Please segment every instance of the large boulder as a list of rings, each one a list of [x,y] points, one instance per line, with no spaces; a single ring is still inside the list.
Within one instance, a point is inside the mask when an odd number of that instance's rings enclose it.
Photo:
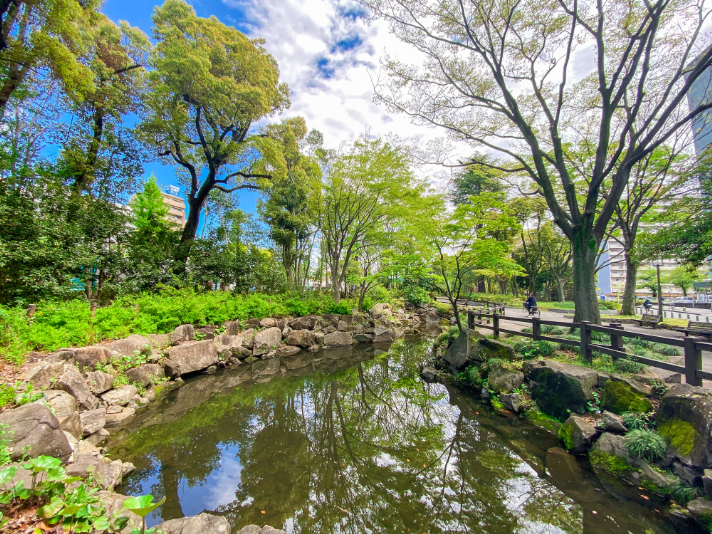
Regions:
[[[237,320],[227,321],[223,323],[224,333],[226,335],[235,336],[239,335],[239,320],[235,319]]]
[[[648,412],[652,410],[652,403],[645,397],[650,389],[635,381],[617,374],[612,374],[609,380],[605,382],[602,406],[604,409],[616,414],[621,414],[627,412]]]
[[[8,410],[0,414],[0,425],[6,425],[4,435],[10,449],[11,460],[21,460],[26,453],[32,458],[44,455],[56,457],[66,461],[73,452],[66,435],[62,430],[58,420],[47,407],[38,403],[32,403]]]
[[[516,352],[513,346],[496,340],[485,338],[481,338],[479,341],[480,346],[487,350],[487,359],[494,358],[502,359],[508,361],[513,361],[516,357]]]
[[[76,349],[74,353],[74,359],[79,369],[92,371],[96,369],[96,364],[105,362],[110,359],[111,353],[103,346],[90,346]]]
[[[522,373],[509,371],[505,369],[499,368],[489,373],[488,381],[489,383],[490,389],[497,393],[510,393],[515,389],[519,388],[523,384],[524,376]]]
[[[45,399],[59,422],[60,428],[64,431],[69,433],[77,439],[81,439],[83,432],[83,428],[80,416],[77,410],[77,404],[75,398],[65,391],[59,390],[46,390],[44,394]]]
[[[138,334],[134,334],[124,339],[114,341],[103,346],[113,355],[119,355],[132,356],[136,353],[151,347],[151,340],[147,337]]]
[[[289,321],[288,326],[293,330],[313,330],[318,322],[318,317],[311,315],[302,317]]]
[[[147,337],[149,338],[152,347],[164,348],[172,345],[173,341],[173,334],[148,334]]]
[[[280,369],[280,360],[276,358],[264,360],[259,360],[253,363],[252,364],[252,378],[255,379],[262,377],[269,376],[276,374]]]
[[[336,331],[328,334],[324,336],[323,344],[327,347],[345,346],[353,344],[353,338],[352,333],[348,332],[340,332]]]
[[[559,438],[563,443],[565,447],[570,453],[579,454],[586,452],[590,447],[593,441],[598,435],[597,429],[582,418],[573,414],[565,422],[559,430],[558,434]]]
[[[689,502],[687,508],[690,514],[693,518],[704,530],[708,532],[712,531],[712,501],[705,498],[698,498]]]
[[[529,383],[529,391],[541,411],[546,414],[562,420],[566,419],[570,413],[585,413],[589,401],[593,400],[593,388],[597,386],[598,376],[595,371],[578,366],[547,360],[542,361],[527,361],[522,365],[525,378]]]
[[[189,324],[184,324],[175,328],[172,335],[172,339],[173,343],[185,342],[195,339],[195,331],[193,325]]]
[[[122,463],[119,459],[113,462],[103,457],[92,454],[79,454],[73,463],[68,464],[65,469],[68,476],[73,476],[80,477],[85,479],[91,475],[94,481],[104,489],[112,489],[121,482],[122,476]]]
[[[104,428],[106,421],[106,408],[102,407],[97,409],[85,411],[80,414],[84,435],[88,436],[97,432]]]
[[[231,534],[231,527],[228,521],[224,517],[211,515],[204,512],[196,516],[170,520],[156,526],[156,530],[165,534]]]
[[[288,357],[293,356],[302,351],[300,347],[289,345],[283,345],[277,350],[277,354],[281,357]]]
[[[603,433],[595,443],[589,452],[589,458],[592,466],[596,469],[602,470],[610,474],[621,477],[626,477],[632,473],[637,471],[636,462],[627,452],[625,448],[625,438],[620,435],[609,433]]]
[[[668,441],[672,453],[686,464],[704,468],[712,467],[712,392],[705,389],[684,384],[678,384],[669,389],[662,398],[660,406],[656,413],[656,418],[658,433]]]
[[[473,353],[478,352],[479,340],[483,337],[473,330],[468,330],[460,334],[445,352],[443,355],[443,359],[449,366],[452,371],[456,372],[464,369],[471,364],[476,362],[480,363],[483,359],[473,357]]]
[[[135,408],[124,407],[120,412],[114,413],[107,413],[106,418],[106,427],[109,428],[116,427],[121,425],[134,417],[135,413]]]
[[[65,391],[74,397],[78,405],[82,409],[87,410],[94,409],[98,404],[98,400],[91,392],[84,378],[79,371],[74,365],[67,364],[62,375],[55,384],[56,389]]]
[[[250,525],[241,529],[237,534],[286,534],[285,531],[276,529],[270,526],[266,525],[264,527],[260,527],[256,525]]]
[[[25,372],[23,377],[24,381],[31,385],[33,390],[43,390],[53,387],[54,383],[59,379],[64,372],[66,363],[63,361],[51,362],[45,361],[32,366]]]
[[[137,388],[133,385],[126,385],[113,389],[101,395],[101,399],[109,406],[126,406],[137,394]]]
[[[155,379],[163,378],[165,374],[163,366],[158,364],[144,364],[137,367],[129,369],[124,373],[131,383],[137,383],[144,387],[148,386]]]
[[[315,338],[314,333],[309,330],[305,329],[298,330],[292,330],[286,338],[287,345],[291,345],[300,347],[307,348],[315,344]]]
[[[218,362],[217,345],[211,340],[205,340],[185,344],[174,347],[168,350],[168,359],[163,362],[167,374],[174,378],[184,374],[205,369]]]
[[[392,343],[395,338],[394,333],[394,329],[390,328],[376,327],[374,332],[373,343]]]
[[[260,322],[260,327],[265,328],[269,328],[276,327],[278,326],[278,322],[276,319],[272,318],[263,318]]]
[[[274,350],[280,346],[282,335],[281,330],[275,326],[257,332],[254,337],[253,356],[259,356],[265,354]]]
[[[112,388],[114,378],[111,374],[99,371],[85,373],[86,382],[91,393],[95,395],[98,395]]]

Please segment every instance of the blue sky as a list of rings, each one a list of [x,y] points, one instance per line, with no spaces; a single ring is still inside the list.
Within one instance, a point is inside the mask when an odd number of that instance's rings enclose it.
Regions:
[[[277,2],[266,0],[191,0],[199,16],[213,16],[253,37],[264,37],[266,47],[279,63],[281,80],[290,86],[292,107],[271,122],[294,116],[304,116],[309,127],[322,131],[327,146],[342,149],[366,132],[373,136],[383,136],[393,133],[403,136],[433,136],[437,132],[412,125],[406,117],[389,115],[384,108],[374,105],[372,79],[378,73],[379,58],[386,48],[391,53],[399,49],[410,55],[412,51],[393,38],[381,23],[365,24],[363,7],[353,0],[281,0]],[[103,11],[115,21],[124,20],[151,35],[151,13],[158,2],[133,0],[107,0]],[[145,165],[146,177],[153,171],[162,185],[177,185],[172,166],[154,162]],[[259,194],[252,192],[239,192],[240,208],[253,213]]]

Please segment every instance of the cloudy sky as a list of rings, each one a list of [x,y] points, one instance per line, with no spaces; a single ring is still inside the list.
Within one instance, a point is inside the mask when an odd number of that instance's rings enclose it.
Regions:
[[[420,136],[425,140],[442,134],[436,130],[412,125],[406,116],[388,114],[384,107],[373,103],[372,79],[379,74],[379,59],[385,51],[407,59],[414,51],[389,35],[387,27],[381,23],[367,25],[365,19],[366,12],[358,3],[346,0],[190,0],[200,17],[214,15],[223,22],[233,26],[252,37],[263,37],[266,41],[266,47],[278,62],[282,80],[290,86],[292,106],[283,116],[304,116],[310,128],[316,128],[324,134],[326,145],[335,148],[352,142],[361,134],[368,131],[371,136],[384,136],[391,134],[407,137]],[[150,34],[152,9],[160,2],[140,0],[107,0],[104,12],[115,21],[124,20]],[[173,168],[149,164],[147,172],[154,171],[162,184],[174,183]],[[241,208],[252,212],[256,194],[241,195]]]

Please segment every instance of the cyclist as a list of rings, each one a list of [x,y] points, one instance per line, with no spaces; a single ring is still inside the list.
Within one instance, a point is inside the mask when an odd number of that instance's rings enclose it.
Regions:
[[[652,307],[652,303],[648,297],[646,297],[644,302],[643,305],[645,309],[649,311]]]
[[[533,294],[530,294],[528,299],[525,301],[524,306],[527,310],[528,314],[531,315],[532,311],[532,309],[537,307],[537,302]]]

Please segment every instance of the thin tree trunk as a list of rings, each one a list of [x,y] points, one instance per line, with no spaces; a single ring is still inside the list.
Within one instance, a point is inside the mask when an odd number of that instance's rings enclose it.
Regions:
[[[637,282],[637,270],[638,266],[637,262],[634,262],[630,251],[626,251],[624,256],[626,269],[626,280],[624,289],[622,305],[620,315],[635,315],[635,297]]]

